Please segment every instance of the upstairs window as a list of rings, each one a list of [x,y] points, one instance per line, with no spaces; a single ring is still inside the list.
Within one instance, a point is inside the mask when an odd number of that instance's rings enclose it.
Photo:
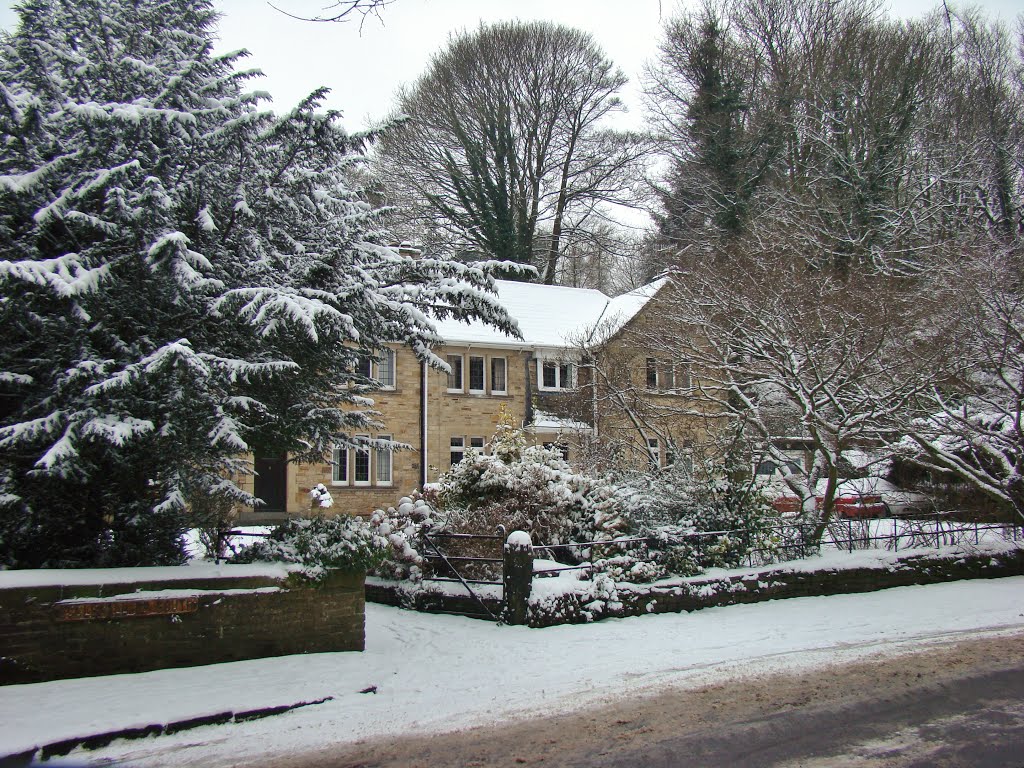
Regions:
[[[355,372],[358,376],[375,381],[383,388],[393,389],[396,385],[395,368],[395,351],[389,348],[384,348],[372,354],[360,353],[355,368]]]
[[[659,385],[658,368],[657,360],[654,358],[646,358],[646,387],[651,390],[658,389]]]
[[[447,377],[447,392],[463,392],[463,359],[462,355],[446,355],[446,361],[451,369],[451,373]]]
[[[382,387],[392,389],[396,387],[396,381],[395,350],[388,348],[383,348],[378,353],[378,358],[376,375],[375,377]]]
[[[686,362],[675,362],[660,360],[653,358],[645,358],[645,388],[654,391],[673,392],[689,389],[691,385],[690,364]]]
[[[540,377],[539,387],[543,390],[566,390],[575,387],[575,366],[571,363],[543,360],[540,366]]]
[[[481,356],[469,356],[469,392],[473,394],[483,394],[485,390],[485,359]]]
[[[507,394],[506,364],[506,359],[502,357],[491,358],[491,394]]]
[[[484,453],[485,441],[483,437],[469,437],[469,447],[479,453]]]
[[[677,390],[688,390],[692,388],[692,365],[688,362],[677,362],[673,369],[673,380],[671,388]]]

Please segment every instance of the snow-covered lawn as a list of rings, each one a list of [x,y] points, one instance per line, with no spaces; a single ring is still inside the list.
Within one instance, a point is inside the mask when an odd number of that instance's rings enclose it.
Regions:
[[[333,701],[254,722],[203,727],[169,736],[117,742],[100,751],[73,753],[75,762],[120,759],[133,766],[272,764],[271,756],[379,735],[447,730],[516,717],[577,708],[672,685],[693,687],[724,676],[780,671],[902,651],[959,637],[1024,629],[1024,576],[894,589],[874,593],[788,600],[705,610],[693,614],[649,616],[540,630],[495,625],[458,617],[419,614],[373,604],[367,605],[367,650],[363,653],[316,654],[138,674],[0,687],[0,755],[67,738],[153,723],[164,723],[218,712],[287,704],[333,696]],[[377,693],[358,693],[373,685]]]

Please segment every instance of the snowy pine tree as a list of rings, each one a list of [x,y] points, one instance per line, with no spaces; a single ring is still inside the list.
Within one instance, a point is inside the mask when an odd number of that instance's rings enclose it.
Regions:
[[[510,322],[494,301],[489,269],[400,256],[374,238],[377,216],[347,182],[369,136],[348,136],[335,113],[316,113],[321,91],[282,117],[260,108],[263,95],[244,90],[255,73],[235,70],[244,52],[218,57],[211,54],[216,14],[204,0],[27,0],[18,7],[20,27],[0,40],[0,316],[5,338],[0,354],[0,566],[175,563],[189,497],[212,495],[251,503],[232,480],[250,467],[241,457],[256,446],[271,446],[303,459],[317,459],[374,420],[365,395],[372,384],[356,375],[355,361],[384,341],[401,342],[435,365],[429,315],[480,317],[510,331]]]

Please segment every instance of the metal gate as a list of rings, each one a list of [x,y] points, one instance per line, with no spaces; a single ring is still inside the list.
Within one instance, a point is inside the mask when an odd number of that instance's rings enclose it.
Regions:
[[[423,581],[459,583],[465,589],[469,596],[484,612],[479,616],[500,622],[476,587],[486,585],[498,587],[499,601],[503,598],[503,572],[504,566],[503,549],[506,536],[504,526],[499,526],[496,534],[472,534],[437,532],[423,533],[424,555],[429,564],[423,576]],[[445,611],[452,613],[466,613],[455,611]]]

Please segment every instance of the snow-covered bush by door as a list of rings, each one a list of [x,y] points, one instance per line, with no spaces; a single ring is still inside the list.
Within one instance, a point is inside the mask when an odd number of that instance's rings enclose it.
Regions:
[[[508,530],[522,530],[531,534],[534,541],[547,546],[612,538],[628,531],[629,526],[615,488],[599,479],[573,471],[557,449],[538,446],[527,447],[522,431],[515,427],[507,413],[502,418],[492,441],[490,454],[468,450],[464,459],[438,480],[437,489],[439,507],[445,514],[449,526],[458,530],[491,532],[500,524]]]
[[[345,516],[329,517],[318,516],[313,518],[290,520],[272,530],[268,537],[244,549],[231,558],[231,562],[244,563],[271,561],[302,564],[304,573],[313,578],[321,578],[331,569],[354,573],[370,571],[384,558],[385,543],[362,518]]]
[[[370,518],[369,525],[378,539],[387,545],[383,559],[373,569],[373,574],[387,578],[418,581],[422,578],[424,559],[420,549],[422,545],[422,535],[439,527],[435,511],[423,497],[415,495],[400,498],[397,506],[376,510]]]

